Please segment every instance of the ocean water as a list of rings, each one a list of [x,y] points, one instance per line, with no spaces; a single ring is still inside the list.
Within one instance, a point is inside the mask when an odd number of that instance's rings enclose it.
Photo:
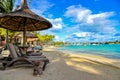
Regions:
[[[119,59],[120,59],[120,44],[102,44],[98,45],[74,45],[61,47],[57,50],[68,51],[79,54],[80,53],[87,54],[100,55],[108,58]]]

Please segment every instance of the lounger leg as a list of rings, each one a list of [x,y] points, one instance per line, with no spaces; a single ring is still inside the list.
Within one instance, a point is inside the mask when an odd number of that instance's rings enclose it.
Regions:
[[[44,71],[46,67],[46,66],[49,62],[48,58],[46,61],[45,60],[42,68],[43,72]]]
[[[8,57],[4,57],[3,60],[6,61],[2,63],[3,69],[4,71],[6,69],[7,65],[12,59],[9,55]]]
[[[14,59],[7,64],[6,67],[10,67],[16,62],[23,61],[27,61],[27,62],[32,64],[32,61],[26,60],[28,59],[20,58],[16,58],[18,59]]]
[[[35,65],[34,64],[33,75],[35,76],[43,74],[41,66],[41,62],[39,61],[34,61]]]
[[[45,60],[42,70],[44,71],[46,67],[47,63]]]
[[[18,62],[18,59],[13,59],[13,60],[9,62],[6,66],[7,67],[9,67],[13,65],[17,60]]]

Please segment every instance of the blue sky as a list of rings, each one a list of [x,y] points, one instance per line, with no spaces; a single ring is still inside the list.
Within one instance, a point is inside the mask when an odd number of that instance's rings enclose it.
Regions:
[[[39,32],[42,34],[54,34],[55,36],[55,41],[62,41],[75,42],[73,41],[80,42],[86,42],[111,41],[120,40],[120,0],[32,0],[31,4],[30,2],[29,5],[30,9],[37,14],[49,20],[53,25],[54,26],[50,29],[42,31]],[[20,0],[19,0],[15,3],[17,4],[20,4]]]

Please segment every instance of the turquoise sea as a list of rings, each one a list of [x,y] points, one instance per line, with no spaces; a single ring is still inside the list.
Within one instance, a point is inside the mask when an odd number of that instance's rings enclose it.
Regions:
[[[120,44],[101,44],[97,45],[75,45],[60,47],[59,50],[65,51],[69,51],[74,53],[78,53],[79,55],[79,53],[88,54],[100,55],[108,58],[120,59]]]

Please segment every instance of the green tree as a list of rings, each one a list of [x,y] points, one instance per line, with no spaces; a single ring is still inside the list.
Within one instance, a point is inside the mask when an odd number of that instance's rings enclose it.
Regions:
[[[40,42],[43,42],[44,41],[41,34],[38,32],[40,31],[36,32],[38,31],[34,31],[35,34],[38,38]]]
[[[41,37],[44,39],[44,43],[47,43],[52,42],[55,36],[50,34],[51,35],[46,34]]]
[[[14,4],[16,0],[1,0],[0,3],[0,13],[5,14],[6,14],[12,11],[14,6]],[[8,30],[3,30],[5,29],[0,28],[0,33],[3,34],[1,35],[5,37],[5,35],[8,35]],[[11,32],[10,30],[9,33]],[[5,33],[7,34],[4,34]]]
[[[0,36],[5,36],[6,34],[6,30],[2,28],[0,28]]]
[[[52,42],[55,37],[54,35],[48,34],[42,35],[38,32],[35,31],[34,33],[36,34],[39,39],[39,41],[46,44],[47,43]]]
[[[64,46],[65,43],[63,42],[53,42],[52,45],[57,46]]]
[[[12,11],[14,6],[15,0],[1,0],[0,3],[0,12],[5,14],[11,12]]]

